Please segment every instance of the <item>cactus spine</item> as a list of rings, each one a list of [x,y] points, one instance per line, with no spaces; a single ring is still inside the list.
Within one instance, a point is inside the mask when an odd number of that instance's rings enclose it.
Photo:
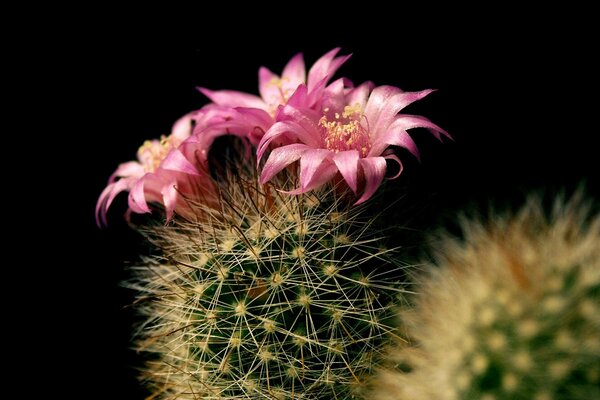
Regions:
[[[133,285],[140,293],[139,308],[146,319],[138,331],[138,348],[150,355],[146,376],[155,397],[169,399],[340,399],[353,398],[355,389],[372,367],[372,359],[378,355],[391,330],[392,306],[397,303],[402,291],[402,266],[394,262],[367,221],[361,220],[359,211],[351,211],[332,199],[333,193],[317,192],[311,195],[291,196],[258,185],[255,178],[230,174],[221,185],[221,206],[219,210],[197,207],[198,221],[179,219],[169,226],[149,228],[145,233],[163,252],[136,269]]]

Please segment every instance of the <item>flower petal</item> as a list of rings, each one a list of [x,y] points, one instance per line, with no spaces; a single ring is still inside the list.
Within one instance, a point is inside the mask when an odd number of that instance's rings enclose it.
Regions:
[[[357,205],[362,203],[369,199],[375,192],[382,182],[386,171],[386,160],[382,157],[369,157],[358,160],[362,169],[365,181],[365,187],[362,195],[359,200],[355,204]]]
[[[382,86],[374,89],[367,103],[365,111],[365,115],[368,120],[371,136],[375,141],[380,134],[386,131],[397,115],[401,110],[410,104],[430,94],[433,90],[429,89],[418,92],[403,92],[397,88],[389,86]]]
[[[308,93],[304,107],[314,109],[320,109],[322,100],[323,92],[329,79],[328,76],[317,83]]]
[[[282,121],[274,124],[264,135],[258,145],[257,152],[258,162],[260,160],[272,141],[279,138],[285,138],[291,142],[297,141],[297,140],[311,147],[320,147],[320,138],[318,130],[306,130],[298,123],[291,121]]]
[[[242,107],[238,107],[234,109],[239,113],[242,120],[255,127],[258,126],[265,130],[269,128],[273,123],[273,118],[265,111],[261,109],[253,108]]]
[[[136,182],[129,192],[128,201],[129,208],[134,212],[142,214],[151,212],[146,201],[146,197],[145,188],[146,180],[151,176],[150,172]]]
[[[316,61],[314,65],[311,68],[308,74],[307,84],[309,92],[322,80],[326,78],[331,78],[339,68],[351,55],[335,57],[340,50],[340,48],[335,48],[327,53]]]
[[[253,108],[239,107],[235,110],[239,112],[240,118],[240,128],[243,124],[247,130],[246,134],[253,146],[257,146],[264,134],[273,124],[273,118],[264,110]]]
[[[214,91],[204,88],[197,88],[201,92],[217,105],[229,107],[251,107],[255,108],[266,109],[266,105],[264,101],[257,96],[237,91],[226,90]]]
[[[398,116],[390,126],[390,129],[401,129],[406,130],[416,128],[425,128],[431,131],[438,140],[441,140],[441,136],[440,133],[449,138],[452,139],[451,135],[443,129],[426,118],[421,116],[404,114],[398,115]]]
[[[292,163],[298,160],[306,151],[310,149],[309,147],[303,144],[292,144],[274,149],[270,154],[262,170],[259,183],[264,184],[270,180],[279,172]]]
[[[201,108],[194,116],[195,125],[192,134],[193,136],[196,132],[216,123],[227,121],[235,116],[236,112],[234,108],[227,106],[222,106],[212,103],[210,103]]]
[[[314,136],[314,140],[307,144],[312,144],[315,148],[320,145],[321,141],[318,122],[320,119],[320,115],[316,112],[312,110],[304,108],[298,108],[288,105],[281,109],[278,115],[279,120],[284,121],[292,121],[298,125],[304,130]]]
[[[400,128],[392,129],[391,128],[380,136],[373,144],[369,152],[368,157],[374,157],[379,156],[391,145],[399,146],[406,149],[416,157],[420,162],[420,156],[419,151],[414,141],[406,131]]]
[[[278,104],[282,102],[282,96],[278,84],[280,77],[265,67],[261,67],[259,70],[259,91],[262,98],[265,103],[270,104]]]
[[[287,105],[297,108],[309,107],[308,102],[308,90],[305,84],[300,84],[288,100]]]
[[[399,168],[397,173],[393,176],[386,179],[395,179],[400,176],[403,171],[403,165],[401,161],[397,156],[393,154],[388,154],[390,155],[386,155],[383,157],[387,160],[391,160],[397,163]],[[387,165],[386,168],[387,170]]]
[[[116,197],[120,192],[128,190],[132,186],[135,181],[135,178],[122,178],[108,185],[102,192],[97,202],[95,210],[96,218],[96,222],[98,226],[107,225],[106,215],[108,209]]]
[[[109,179],[109,182],[115,182],[117,177],[124,178],[130,178],[128,177],[138,178],[144,175],[144,169],[142,165],[138,162],[134,161],[131,161],[120,164],[116,170]]]
[[[178,144],[188,138],[192,133],[192,129],[193,127],[192,122],[194,118],[195,113],[193,112],[185,115],[177,120],[174,124],[172,128],[170,137],[176,139],[177,143]]]
[[[200,175],[197,169],[184,155],[179,149],[172,149],[168,154],[162,162],[161,161],[160,167],[161,169],[170,171],[181,172],[192,175]]]
[[[172,219],[174,210],[176,206],[177,196],[177,187],[176,189],[177,181],[173,178],[172,178],[165,181],[162,186],[161,191],[162,198],[166,213],[166,222],[168,222]]]
[[[346,100],[348,105],[353,106],[358,103],[361,107],[362,110],[365,110],[370,91],[373,89],[374,85],[372,81],[366,81],[357,87],[352,89],[348,92],[346,96]]]
[[[334,153],[332,158],[339,171],[348,185],[352,190],[355,194],[357,191],[357,178],[358,172],[359,154],[357,150],[352,150],[348,151],[343,151],[338,153]]]
[[[328,162],[332,152],[325,149],[311,149],[304,152],[300,160],[300,182],[302,191],[308,191],[313,187],[317,187],[313,183],[322,181],[316,173],[319,171],[322,164]],[[318,185],[319,187],[324,181]]]
[[[273,124],[273,118],[265,111],[257,108],[237,107],[230,112],[227,118],[212,118],[210,123],[203,127],[200,126],[193,132],[196,137],[196,141],[201,142],[208,150],[215,139],[221,136],[230,134],[249,139],[252,144],[256,146],[260,141],[265,131],[269,129]]]
[[[405,148],[413,154],[420,162],[420,156],[416,144],[406,131],[415,128],[425,128],[431,131],[438,140],[441,140],[441,133],[450,138],[452,137],[444,130],[426,118],[421,116],[401,114],[397,116],[393,123],[382,133],[375,139],[369,153],[369,156],[380,156],[389,145],[393,145]]]
[[[336,166],[332,163],[324,162],[320,166],[316,171],[311,180],[302,187],[302,186],[291,191],[285,191],[284,193],[295,195],[301,194],[317,188],[329,182],[334,178],[338,171]]]
[[[329,113],[333,114],[337,112],[341,114],[343,111],[346,104],[344,89],[344,79],[340,78],[332,83],[323,90],[322,99],[322,108],[329,109]]]
[[[298,53],[288,62],[283,70],[282,74],[282,78],[287,81],[287,84],[292,87],[296,87],[301,84],[304,84],[306,79],[306,73],[305,66],[302,53]]]
[[[375,138],[373,136],[381,114],[391,98],[395,95],[402,92],[399,88],[391,86],[385,85],[374,88],[367,101],[364,112],[369,131],[373,141]]]

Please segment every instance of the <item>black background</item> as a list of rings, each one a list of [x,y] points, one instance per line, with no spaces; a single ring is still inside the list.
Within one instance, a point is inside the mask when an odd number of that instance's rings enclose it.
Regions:
[[[520,203],[527,192],[540,190],[550,194],[586,183],[590,194],[598,198],[600,189],[595,139],[598,134],[598,64],[592,58],[597,49],[592,25],[587,24],[584,11],[574,13],[557,9],[550,15],[544,9],[525,15],[522,10],[467,10],[450,10],[447,16],[434,20],[428,10],[391,12],[383,7],[367,8],[366,3],[355,9],[341,8],[330,12],[317,8],[291,14],[282,10],[274,15],[244,15],[245,9],[234,18],[228,11],[183,11],[150,19],[138,13],[91,12],[67,25],[49,44],[50,59],[65,57],[51,77],[54,89],[69,99],[61,108],[61,136],[78,147],[58,160],[62,189],[59,203],[67,208],[70,236],[53,243],[54,250],[66,255],[67,264],[51,277],[62,283],[52,288],[52,297],[60,304],[47,327],[61,336],[49,367],[53,385],[51,390],[70,398],[144,398],[135,378],[136,355],[128,349],[132,317],[127,305],[133,296],[119,285],[126,276],[124,266],[146,250],[142,240],[123,223],[126,199],[122,195],[109,213],[110,228],[101,231],[94,225],[94,203],[118,163],[133,159],[142,141],[169,133],[170,125],[181,115],[206,103],[196,86],[257,92],[257,70],[262,64],[279,73],[289,58],[301,50],[308,65],[337,45],[354,56],[338,72],[358,83],[367,79],[409,90],[436,88],[437,92],[411,107],[410,112],[424,114],[451,133],[456,142],[437,143],[423,131],[413,135],[421,148],[422,165],[407,159],[405,175],[391,184],[413,195],[403,206],[416,228],[425,231],[451,220],[458,211],[495,205],[513,207]],[[83,170],[85,180],[72,178]]]

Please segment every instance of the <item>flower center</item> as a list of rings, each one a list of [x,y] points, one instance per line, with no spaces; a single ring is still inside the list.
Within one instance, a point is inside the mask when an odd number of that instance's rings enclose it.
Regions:
[[[360,124],[360,119],[364,117],[360,104],[357,103],[352,106],[346,106],[342,114],[337,113],[333,114],[333,118],[327,116],[329,109],[324,109],[325,115],[319,120],[319,125],[322,129],[322,133],[324,140],[324,144],[327,149],[336,153],[349,150],[357,150],[362,158],[366,157],[371,147],[368,131]]]
[[[138,150],[137,155],[139,160],[143,167],[145,172],[154,172],[159,166],[162,161],[174,146],[170,138],[163,135],[160,140],[146,140],[142,146]]]

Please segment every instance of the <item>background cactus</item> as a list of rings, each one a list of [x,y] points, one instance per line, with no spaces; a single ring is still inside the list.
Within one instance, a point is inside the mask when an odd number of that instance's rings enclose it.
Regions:
[[[442,240],[439,250],[438,265],[429,266],[417,289],[416,306],[399,314],[409,343],[399,343],[390,353],[395,367],[382,373],[373,381],[373,392],[366,398],[379,399],[532,399],[539,400],[600,398],[600,216],[590,217],[590,208],[577,196],[570,203],[557,202],[550,217],[545,216],[540,200],[533,200],[514,218],[493,217],[488,227],[476,222],[463,222],[464,240],[448,238]]]
[[[316,192],[310,195],[290,196],[257,184],[256,178],[246,174],[230,174],[220,185],[221,208],[217,210],[197,206],[197,221],[177,219],[170,225],[148,228],[146,234],[161,250],[161,255],[146,259],[145,265],[136,268],[133,286],[140,294],[138,301],[139,309],[146,319],[138,331],[137,347],[151,357],[145,375],[154,397],[171,399],[240,399],[344,399],[353,397],[354,388],[372,368],[373,360],[385,343],[391,330],[392,306],[397,303],[402,291],[402,266],[392,260],[369,220],[362,221],[356,207],[352,211],[333,200],[334,193]]]

